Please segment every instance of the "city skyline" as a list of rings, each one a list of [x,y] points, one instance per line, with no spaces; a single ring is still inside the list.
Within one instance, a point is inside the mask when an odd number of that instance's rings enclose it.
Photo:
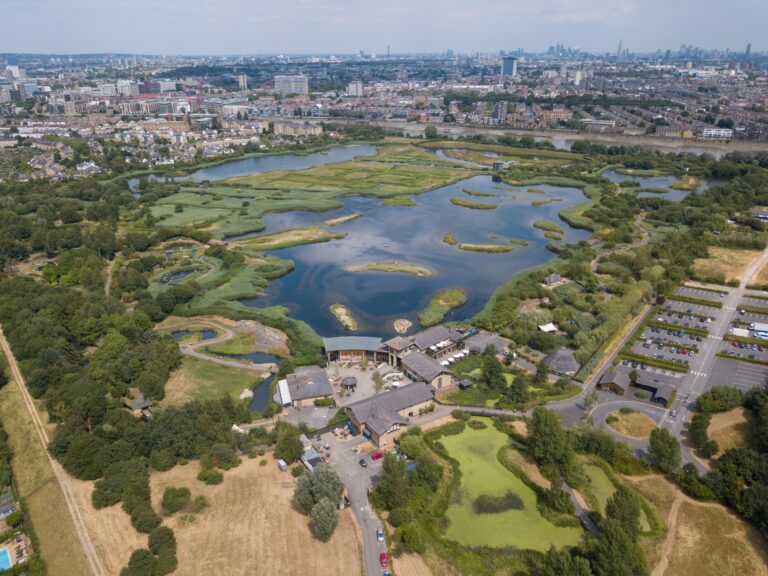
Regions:
[[[266,5],[247,3],[242,0],[224,0],[212,7],[199,0],[176,6],[156,0],[117,0],[108,6],[89,0],[75,0],[65,4],[44,0],[8,0],[5,9],[12,25],[7,27],[0,42],[1,52],[74,54],[93,53],[132,53],[167,55],[312,54],[350,54],[362,51],[385,55],[389,46],[392,53],[434,53],[449,49],[466,53],[524,49],[531,52],[544,52],[550,44],[560,43],[592,53],[614,53],[619,42],[631,52],[649,52],[677,48],[682,44],[742,53],[752,41],[752,53],[762,52],[760,23],[768,17],[768,5],[754,0],[736,0],[726,29],[722,28],[720,8],[714,1],[683,0],[672,5],[658,0],[620,0],[607,8],[597,0],[557,0],[544,6],[518,1],[480,0],[471,4],[454,0],[421,2],[415,5],[398,0],[383,5],[337,0],[326,2],[299,0],[290,4]]]

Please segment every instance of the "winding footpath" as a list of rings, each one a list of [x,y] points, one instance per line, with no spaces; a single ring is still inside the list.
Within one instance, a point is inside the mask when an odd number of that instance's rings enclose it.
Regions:
[[[0,326],[0,347],[5,355],[14,378],[29,413],[31,419],[62,493],[78,537],[80,541],[92,573],[96,576],[108,576],[97,553],[94,545],[69,484],[69,479],[67,474],[56,460],[48,452],[49,437],[32,398],[27,389],[26,384],[10,346]]]
[[[175,331],[190,327],[207,326],[223,334],[217,337],[188,344],[183,344],[179,347],[182,354],[198,359],[228,367],[251,370],[262,373],[268,371],[272,368],[273,364],[261,364],[245,363],[234,360],[228,360],[224,358],[202,353],[197,350],[212,345],[229,341],[235,336],[235,332],[231,329],[221,324],[215,322],[204,320],[195,320],[193,321],[183,322],[163,328],[164,331]]]

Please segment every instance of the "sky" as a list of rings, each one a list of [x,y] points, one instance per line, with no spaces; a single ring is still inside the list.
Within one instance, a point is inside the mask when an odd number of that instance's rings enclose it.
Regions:
[[[4,22],[0,34],[0,52],[55,53],[64,54],[106,52],[171,55],[180,54],[324,54],[364,52],[383,54],[390,45],[392,53],[415,52],[491,52],[506,50],[544,51],[549,45],[559,43],[594,52],[615,52],[620,41],[631,51],[673,50],[684,44],[742,52],[750,41],[753,52],[768,49],[764,25],[768,22],[768,1],[764,0],[597,0],[299,0],[51,0],[0,0],[0,11]]]

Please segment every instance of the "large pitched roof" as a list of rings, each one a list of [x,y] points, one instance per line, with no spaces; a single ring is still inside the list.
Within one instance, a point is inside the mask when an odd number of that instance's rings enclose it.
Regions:
[[[346,408],[350,410],[357,421],[363,423],[378,435],[385,433],[393,424],[407,424],[407,419],[399,415],[399,411],[433,399],[434,397],[431,387],[423,383],[415,383],[399,388],[350,404]]]
[[[577,372],[581,366],[576,360],[572,351],[562,346],[545,357],[544,361],[547,366],[554,371],[561,374],[568,374]]]
[[[381,338],[358,336],[344,336],[323,339],[326,352],[331,352],[351,350],[378,351],[381,346]]]
[[[403,356],[401,360],[403,367],[417,377],[422,379],[426,382],[430,382],[442,374],[449,372],[440,362],[422,352],[416,351],[412,351]]]
[[[599,383],[604,384],[612,383],[626,391],[629,389],[631,382],[627,371],[618,368],[605,373],[601,378]]]
[[[454,330],[450,330],[442,325],[437,325],[417,333],[412,338],[414,344],[421,350],[427,349],[431,346],[436,345],[441,342],[448,340],[455,342],[459,340],[461,336],[459,333]]]
[[[384,344],[395,351],[399,352],[408,348],[413,345],[412,339],[402,336],[396,336],[384,342]]]
[[[307,367],[299,367],[293,374],[289,374],[286,379],[292,400],[299,400],[324,397],[333,395],[333,389],[326,373],[324,369],[318,366],[309,366]]]

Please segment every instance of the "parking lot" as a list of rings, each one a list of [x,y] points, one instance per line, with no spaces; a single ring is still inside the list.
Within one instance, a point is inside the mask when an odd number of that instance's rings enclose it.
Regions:
[[[746,305],[749,306],[768,309],[768,300],[760,298],[751,297],[747,295],[743,298],[741,302]]]
[[[675,313],[691,314],[699,317],[715,318],[721,309],[715,307],[700,305],[702,304],[693,304],[685,302],[672,300],[667,300],[663,307],[666,310]]]
[[[756,386],[760,386],[765,385],[768,380],[768,366],[754,364],[733,359],[728,359],[717,357],[714,366],[707,383],[707,388],[719,385],[725,385],[735,387],[746,391]]]
[[[722,301],[726,295],[725,293],[716,292],[688,286],[681,286],[676,289],[674,293],[683,296],[714,301]]]

